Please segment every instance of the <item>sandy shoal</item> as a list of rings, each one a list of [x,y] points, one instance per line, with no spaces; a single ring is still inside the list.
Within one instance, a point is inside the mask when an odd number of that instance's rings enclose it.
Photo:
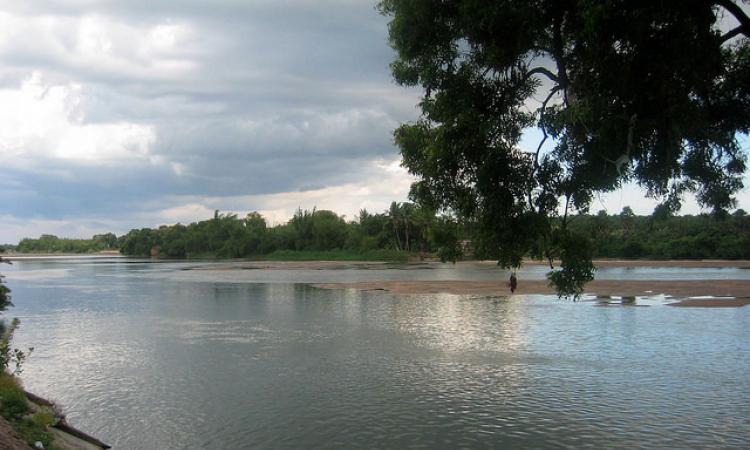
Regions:
[[[255,269],[276,270],[330,270],[352,268],[386,268],[392,265],[408,265],[442,266],[439,261],[430,259],[423,261],[413,261],[406,263],[397,262],[393,263],[378,261],[361,261],[353,260],[349,261],[335,260],[295,261],[234,261],[216,264],[206,267],[195,267],[190,270],[251,270]],[[750,269],[750,260],[623,260],[607,259],[607,260],[594,260],[595,267],[660,267],[683,268],[735,268]],[[497,266],[496,261],[460,261],[456,266],[485,268],[489,266]],[[547,261],[527,260],[523,265],[532,266],[548,266]]]
[[[586,294],[601,296],[651,296],[661,294],[672,296],[678,299],[686,297],[712,297],[703,299],[684,299],[677,306],[743,306],[750,303],[750,281],[744,280],[596,280],[586,285]],[[318,288],[331,289],[383,290],[399,295],[443,293],[466,295],[511,295],[507,283],[503,281],[387,281],[379,281],[344,283],[322,283],[313,285]],[[515,295],[534,294],[554,294],[546,280],[520,280]],[[735,297],[729,300],[715,297]]]
[[[682,268],[737,268],[750,269],[750,260],[714,260],[710,259],[702,260],[636,260],[611,259],[600,259],[592,261],[596,267],[659,267]],[[548,265],[546,261],[528,260],[523,263],[529,265]],[[560,264],[555,262],[556,267]],[[486,264],[488,262],[481,262]]]

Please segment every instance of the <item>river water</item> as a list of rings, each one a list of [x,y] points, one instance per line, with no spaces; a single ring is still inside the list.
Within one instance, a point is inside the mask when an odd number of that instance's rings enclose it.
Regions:
[[[517,296],[393,295],[382,291],[322,290],[305,283],[386,279],[483,279],[506,276],[496,268],[445,265],[343,266],[326,270],[184,270],[192,268],[224,268],[228,263],[156,262],[120,258],[102,259],[81,258],[19,261],[2,267],[16,306],[4,314],[23,321],[14,341],[18,347],[36,347],[22,375],[26,388],[61,404],[70,423],[120,449],[358,448],[749,448],[750,440],[750,308],[672,308],[661,299],[640,301],[648,307],[596,307],[593,302],[563,302],[549,296]],[[599,279],[748,279],[748,269],[602,269]],[[520,274],[521,279],[543,277],[543,269],[530,268]]]

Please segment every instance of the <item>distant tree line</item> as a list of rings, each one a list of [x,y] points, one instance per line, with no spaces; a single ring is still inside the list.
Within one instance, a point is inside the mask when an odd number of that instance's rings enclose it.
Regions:
[[[93,253],[105,250],[116,250],[119,246],[118,237],[112,233],[94,235],[91,239],[75,239],[59,238],[53,235],[43,234],[37,239],[26,238],[21,240],[14,250],[20,253]]]
[[[362,209],[355,220],[349,221],[333,212],[326,210],[297,210],[293,217],[285,224],[269,226],[265,218],[257,212],[252,212],[241,218],[234,214],[222,214],[216,211],[212,219],[185,225],[162,226],[156,229],[145,228],[132,230],[121,238],[120,252],[126,255],[181,257],[210,256],[237,258],[267,255],[276,252],[321,252],[338,250],[361,254],[381,250],[403,253],[429,252],[445,253],[442,248],[455,245],[451,238],[455,233],[444,232],[445,228],[457,228],[455,222],[412,204],[394,202],[388,211],[381,213],[372,213]]]
[[[97,235],[90,239],[63,239],[44,234],[38,239],[23,239],[14,250],[23,253],[88,253],[117,248],[122,254],[131,256],[244,258],[274,255],[292,259],[304,253],[312,257],[331,256],[322,252],[338,252],[339,257],[368,255],[372,259],[400,259],[412,254],[435,254],[443,260],[456,260],[465,256],[486,259],[496,258],[493,242],[472,223],[461,222],[411,203],[393,202],[388,210],[376,214],[363,209],[355,219],[347,221],[345,217],[328,210],[298,210],[287,223],[270,226],[261,214],[253,212],[241,218],[234,214],[222,214],[217,210],[212,219],[184,225],[180,224],[150,228],[134,229],[119,238],[111,233]],[[596,258],[705,259],[750,259],[750,217],[742,208],[729,215],[710,214],[674,216],[665,208],[658,207],[651,216],[638,216],[626,205],[619,214],[610,215],[603,211],[568,218],[570,229],[590,238],[592,256]]]
[[[625,206],[618,215],[609,215],[600,210],[596,215],[580,215],[570,219],[569,228],[590,237],[593,258],[620,258],[631,259],[638,258],[661,259],[750,259],[750,218],[744,210],[739,209],[730,215],[717,215],[713,214],[677,216],[670,215],[668,208],[658,207],[651,216],[636,216],[630,207]]]

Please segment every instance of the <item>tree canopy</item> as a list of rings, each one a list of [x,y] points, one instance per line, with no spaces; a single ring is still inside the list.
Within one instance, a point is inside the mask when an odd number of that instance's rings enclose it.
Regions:
[[[569,214],[586,212],[596,194],[619,189],[624,182],[635,181],[650,196],[661,200],[668,213],[679,210],[683,194],[694,194],[700,204],[719,213],[736,205],[734,194],[742,188],[747,155],[736,138],[750,129],[750,20],[738,2],[696,0],[674,1],[618,0],[381,0],[379,10],[392,18],[389,25],[390,43],[398,53],[391,70],[398,84],[423,88],[420,120],[400,126],[394,133],[406,168],[421,179],[412,186],[412,198],[429,207],[447,210],[476,222],[483,246],[505,267],[519,266],[526,255],[560,261],[560,268],[548,274],[560,295],[578,295],[593,276],[590,239],[567,226]],[[539,129],[540,143],[533,149],[519,149],[520,137],[529,126]]]
[[[181,257],[210,256],[235,258],[254,257],[295,257],[294,253],[322,254],[326,258],[325,252],[340,252],[341,257],[401,259],[415,252],[435,252],[439,254],[454,252],[456,233],[447,233],[446,229],[455,230],[457,225],[448,218],[435,216],[434,211],[427,211],[413,204],[393,202],[388,211],[381,213],[371,213],[363,208],[356,220],[346,221],[344,217],[327,210],[298,210],[287,223],[268,226],[264,217],[255,211],[240,219],[234,214],[222,214],[216,211],[213,219],[182,225],[161,226],[157,229],[135,229],[120,238],[120,252],[126,255]]]

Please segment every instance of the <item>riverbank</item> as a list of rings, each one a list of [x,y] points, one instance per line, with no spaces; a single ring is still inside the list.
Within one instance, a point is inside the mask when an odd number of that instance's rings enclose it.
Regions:
[[[7,450],[29,450],[30,447],[23,438],[11,425],[6,419],[0,416],[0,449]]]
[[[105,450],[111,447],[95,438],[69,425],[58,407],[48,400],[26,391],[22,387],[18,378],[6,373],[0,373],[0,449],[19,450],[34,448],[29,446],[42,445],[42,448],[62,450]]]

